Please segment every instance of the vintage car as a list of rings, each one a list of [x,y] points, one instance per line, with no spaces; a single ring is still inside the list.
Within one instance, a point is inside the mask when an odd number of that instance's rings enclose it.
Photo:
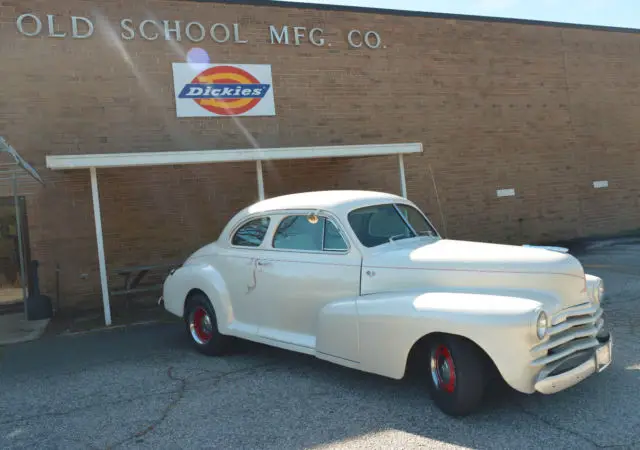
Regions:
[[[233,340],[239,338],[308,354],[346,367],[401,380],[410,362],[421,371],[434,402],[445,413],[456,416],[466,415],[480,407],[487,383],[497,375],[518,392],[550,394],[561,391],[608,367],[612,360],[612,339],[603,324],[601,301],[604,291],[602,279],[585,273],[579,261],[568,253],[545,248],[443,239],[423,212],[412,202],[401,196],[369,191],[323,191],[285,195],[260,201],[238,212],[223,229],[217,240],[197,250],[165,280],[162,297],[166,311],[184,319],[188,335],[199,352],[220,356],[232,350]]]

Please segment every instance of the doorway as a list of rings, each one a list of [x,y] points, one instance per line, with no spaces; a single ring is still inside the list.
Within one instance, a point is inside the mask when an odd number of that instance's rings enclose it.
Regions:
[[[24,266],[28,267],[30,256],[28,240],[28,232],[25,197],[17,196],[18,209],[15,204],[14,197],[0,197],[0,309],[6,309],[15,306],[22,306],[29,281],[22,279],[19,243],[22,239],[22,249],[24,257]],[[18,221],[16,215],[16,208],[21,219]],[[19,222],[21,227],[19,235],[17,226]]]

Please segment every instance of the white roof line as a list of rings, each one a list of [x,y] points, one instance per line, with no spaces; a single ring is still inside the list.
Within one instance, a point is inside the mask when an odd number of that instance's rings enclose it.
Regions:
[[[401,143],[397,144],[347,145],[335,146],[293,147],[249,149],[146,152],[67,155],[46,155],[46,167],[53,170],[101,168],[193,164],[246,161],[335,157],[348,157],[388,155],[410,153],[421,153],[423,149],[421,143]]]

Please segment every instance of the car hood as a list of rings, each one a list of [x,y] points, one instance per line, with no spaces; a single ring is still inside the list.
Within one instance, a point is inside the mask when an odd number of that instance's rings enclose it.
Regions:
[[[583,277],[583,268],[576,258],[568,254],[540,248],[470,241],[440,239],[428,243],[416,245],[415,241],[398,241],[386,245],[372,254],[368,261],[380,267],[484,271],[539,273],[553,273],[571,275]]]
[[[583,300],[586,290],[584,270],[579,261],[569,254],[540,248],[457,240],[423,238],[418,241],[413,239],[385,244],[364,257],[363,265],[362,294],[414,289],[494,293],[502,295],[513,295],[523,291],[539,293],[544,296],[551,295],[567,306]]]

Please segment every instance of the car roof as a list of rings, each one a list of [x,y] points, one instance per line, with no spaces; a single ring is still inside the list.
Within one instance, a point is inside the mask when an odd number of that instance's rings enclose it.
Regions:
[[[276,210],[319,209],[332,211],[338,213],[358,207],[368,206],[381,203],[398,202],[407,202],[407,200],[400,196],[388,193],[366,190],[327,190],[323,191],[314,191],[297,193],[278,196],[263,200],[253,204],[245,209],[245,214],[253,214]]]

